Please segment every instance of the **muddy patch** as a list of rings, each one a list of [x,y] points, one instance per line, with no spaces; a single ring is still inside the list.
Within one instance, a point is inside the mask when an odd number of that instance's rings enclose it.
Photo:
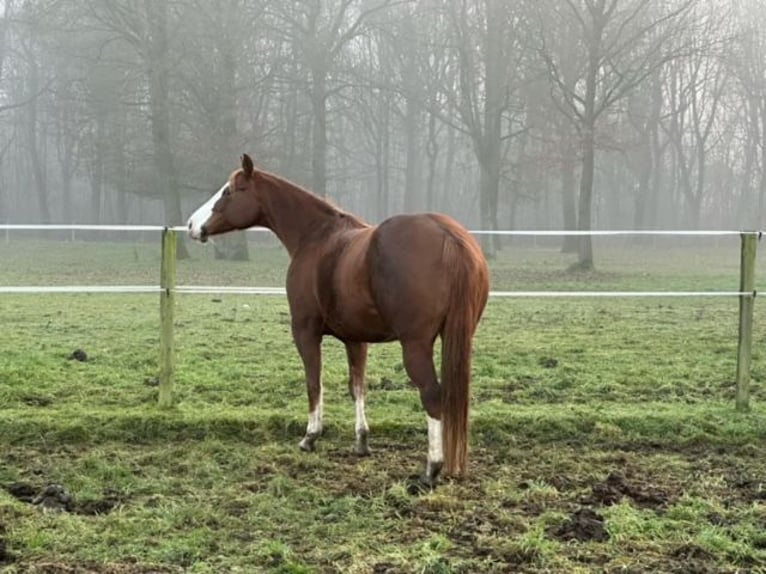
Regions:
[[[163,565],[156,565],[124,564],[118,563],[108,564],[93,562],[40,562],[23,564],[23,571],[32,574],[150,574],[165,574],[181,572],[181,568]]]
[[[698,546],[691,544],[684,544],[671,551],[670,555],[676,562],[676,566],[673,571],[680,573],[711,574],[719,571],[714,565],[716,561],[715,556],[706,550]]]
[[[750,502],[766,501],[766,483],[761,479],[746,473],[738,473],[727,480],[731,488],[740,499]]]
[[[100,515],[107,514],[124,502],[117,494],[107,493],[103,499],[76,501],[74,495],[63,486],[58,484],[49,484],[43,487],[36,487],[30,484],[21,482],[15,482],[6,486],[5,490],[18,500],[37,506],[46,512],[66,512],[84,515]]]
[[[583,499],[584,504],[597,504],[608,506],[616,504],[627,498],[634,502],[638,507],[659,510],[664,509],[675,500],[676,496],[671,494],[664,490],[643,482],[635,478],[628,479],[621,472],[611,471],[604,481],[593,485],[591,494]]]
[[[381,562],[373,565],[372,570],[373,574],[399,574],[402,570],[394,564],[388,562]]]
[[[49,406],[53,403],[53,399],[49,397],[44,396],[32,395],[26,395],[21,397],[21,401],[25,404],[29,406],[38,407],[44,407]]]
[[[586,542],[590,541],[603,542],[609,539],[609,535],[606,529],[604,518],[590,508],[580,508],[571,515],[564,523],[559,526],[555,526],[548,529],[548,534],[553,537],[563,541],[575,541]]]
[[[89,358],[86,352],[82,349],[77,348],[68,357],[69,360],[74,360],[80,362],[88,362]]]
[[[5,526],[2,524],[0,524],[0,566],[13,562],[15,558],[9,551],[4,537],[5,531]]]

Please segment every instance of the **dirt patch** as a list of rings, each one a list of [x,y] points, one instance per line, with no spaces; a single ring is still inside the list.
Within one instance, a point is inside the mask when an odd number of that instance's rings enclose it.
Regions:
[[[582,503],[591,504],[598,504],[608,506],[616,504],[626,497],[642,508],[649,508],[657,510],[666,508],[675,498],[664,490],[635,479],[627,479],[621,472],[611,471],[604,481],[593,485],[591,494],[584,499]]]
[[[558,359],[550,357],[544,357],[539,360],[540,366],[547,369],[552,369],[558,367],[559,363]]]
[[[33,487],[31,484],[17,482],[16,483],[12,483],[6,486],[5,489],[11,496],[23,502],[32,503],[39,490]]]
[[[54,401],[49,397],[33,395],[27,395],[22,397],[21,396],[21,401],[27,405],[37,407],[45,407],[50,405]]]
[[[704,549],[692,544],[684,544],[671,552],[670,556],[677,561],[677,565],[672,572],[680,573],[711,574],[719,571],[714,565],[716,561],[715,557],[711,553]]]
[[[0,523],[0,565],[7,564],[13,562],[15,558],[7,549],[7,545],[3,536],[5,533],[5,526]]]
[[[374,565],[372,570],[373,574],[398,574],[402,571],[395,565],[387,562],[382,562]]]
[[[75,512],[78,514],[91,516],[108,514],[118,506],[122,504],[122,500],[116,497],[109,496],[98,500],[82,501],[75,506]]]
[[[728,480],[731,488],[738,494],[741,499],[750,502],[762,501],[766,500],[766,483],[762,480],[744,473],[739,473]]]
[[[12,562],[14,558],[7,549],[6,543],[4,539],[0,537],[0,565],[5,564]]]
[[[67,358],[71,360],[75,360],[79,362],[86,362],[90,359],[87,354],[84,350],[78,348],[73,351]]]
[[[609,539],[609,535],[606,530],[604,518],[590,508],[581,508],[576,511],[561,525],[557,527],[552,527],[548,529],[548,534],[562,541],[577,541],[584,542],[591,541],[602,542]]]
[[[18,564],[24,567],[22,571],[32,574],[151,574],[168,574],[182,572],[180,568],[166,566],[131,564],[105,564],[93,562],[79,562],[75,563],[57,562],[43,562],[39,563]]]
[[[49,484],[41,488],[22,482],[16,482],[6,486],[5,490],[18,500],[40,507],[43,511],[54,512],[67,512],[85,515],[100,515],[107,514],[124,502],[121,498],[114,494],[107,494],[103,499],[76,501],[74,496],[64,487],[58,484]]]

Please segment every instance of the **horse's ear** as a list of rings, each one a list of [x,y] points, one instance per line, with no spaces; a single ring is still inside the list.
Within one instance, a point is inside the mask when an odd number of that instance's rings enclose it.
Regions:
[[[251,177],[253,173],[254,169],[254,165],[252,160],[247,154],[243,154],[241,164],[243,172],[246,177]]]

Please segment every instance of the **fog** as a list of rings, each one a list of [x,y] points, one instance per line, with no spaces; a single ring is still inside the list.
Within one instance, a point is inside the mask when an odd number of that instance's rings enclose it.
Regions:
[[[218,189],[245,151],[263,168],[288,178],[375,223],[394,213],[430,210],[447,212],[474,229],[729,229],[762,227],[766,186],[766,8],[762,0],[219,0],[4,0],[0,22],[0,223],[103,223],[182,224],[189,212]],[[577,252],[584,267],[593,263],[589,240],[562,246]],[[490,254],[495,246],[485,235],[483,248]]]

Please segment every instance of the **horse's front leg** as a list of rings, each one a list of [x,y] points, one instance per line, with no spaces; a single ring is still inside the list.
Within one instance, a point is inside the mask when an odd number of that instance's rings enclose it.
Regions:
[[[366,384],[365,377],[368,345],[364,343],[346,343],[346,349],[349,367],[349,390],[352,398],[355,402],[356,412],[355,435],[356,433],[355,453],[360,456],[366,456],[370,454],[368,443],[369,428],[365,414],[365,406]]]
[[[299,445],[302,450],[309,452],[314,451],[316,440],[322,432],[323,398],[321,375],[321,336],[317,330],[293,323],[293,335],[295,343],[304,365],[309,405],[309,415],[306,433]]]

